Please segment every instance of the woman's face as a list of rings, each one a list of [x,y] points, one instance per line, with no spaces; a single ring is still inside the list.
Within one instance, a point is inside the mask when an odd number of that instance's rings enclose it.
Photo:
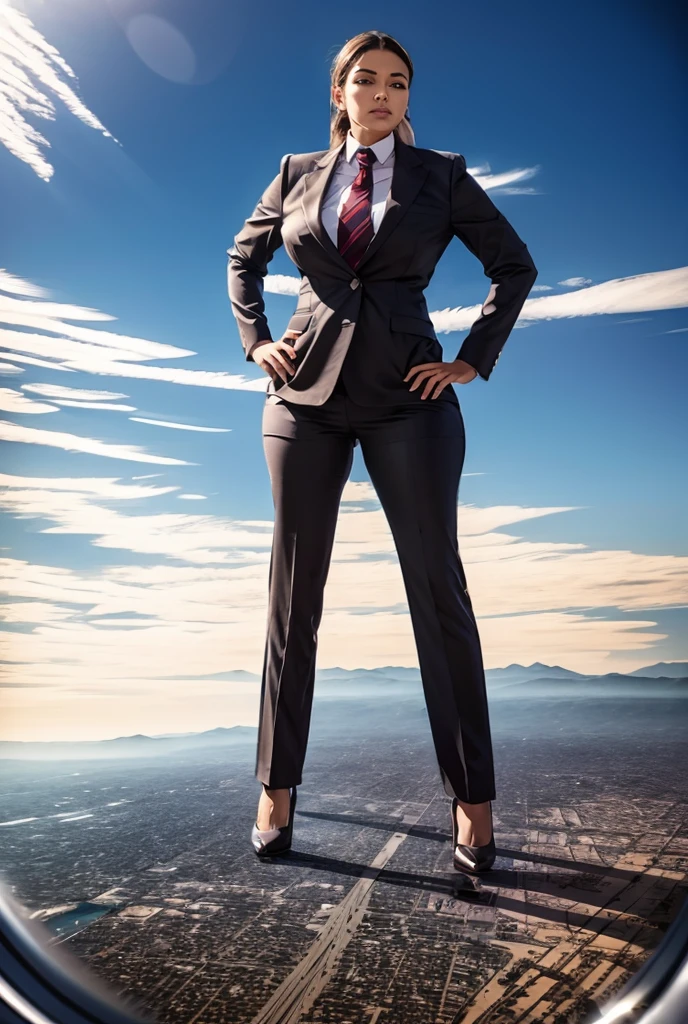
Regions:
[[[335,105],[348,113],[352,128],[359,126],[382,137],[394,129],[401,121],[406,113],[409,101],[409,69],[403,60],[393,51],[373,49],[363,53],[348,74],[343,88],[333,86],[332,94]],[[376,108],[386,108],[387,113],[377,113]]]

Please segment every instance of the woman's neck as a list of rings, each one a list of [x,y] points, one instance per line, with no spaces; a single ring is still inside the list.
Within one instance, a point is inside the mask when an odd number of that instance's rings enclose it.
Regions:
[[[392,131],[387,131],[383,133],[376,132],[356,126],[356,133],[350,127],[349,132],[358,143],[364,146],[371,146],[380,141],[389,135]]]

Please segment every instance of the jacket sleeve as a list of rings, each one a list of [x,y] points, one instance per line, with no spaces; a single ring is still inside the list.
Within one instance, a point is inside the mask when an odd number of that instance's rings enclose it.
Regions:
[[[253,212],[235,237],[233,246],[228,249],[227,280],[228,294],[247,361],[253,361],[251,353],[260,341],[273,341],[264,311],[263,282],[267,272],[267,267],[275,252],[282,244],[282,202],[284,177],[287,172],[288,157],[292,154],[285,154],[281,159],[279,172],[265,190]]]
[[[537,270],[525,244],[478,183],[466,170],[466,162],[462,155],[456,154],[453,161],[451,181],[451,215],[453,232],[481,262],[486,276],[491,279],[492,285],[479,316],[474,322],[456,357],[473,366],[484,380],[488,379],[537,277]]]

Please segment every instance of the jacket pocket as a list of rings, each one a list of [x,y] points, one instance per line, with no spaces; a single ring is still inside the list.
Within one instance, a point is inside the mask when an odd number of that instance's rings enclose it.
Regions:
[[[437,341],[435,330],[431,321],[423,318],[410,315],[397,313],[390,316],[390,329],[395,332],[417,334]]]
[[[303,332],[307,329],[314,315],[313,313],[307,310],[299,311],[298,310],[293,313],[285,330],[290,330]]]

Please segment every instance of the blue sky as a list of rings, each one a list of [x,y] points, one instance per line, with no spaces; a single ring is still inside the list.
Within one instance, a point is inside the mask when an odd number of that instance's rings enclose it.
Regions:
[[[171,731],[189,720],[189,688],[196,695],[191,727],[256,723],[256,692],[199,677],[234,669],[261,672],[273,509],[260,429],[266,374],[244,358],[226,292],[226,251],[286,153],[327,149],[329,137],[329,64],[346,39],[367,28],[383,28],[408,48],[416,68],[409,103],[417,146],[463,153],[471,171],[529,246],[540,275],[491,379],[455,387],[467,426],[467,453],[459,501],[459,537],[489,668],[538,660],[586,672],[627,671],[662,660],[686,660],[685,389],[688,338],[685,167],[685,81],[669,13],[633,5],[493,5],[399,4],[373,14],[362,4],[239,5],[161,0],[0,0],[0,26],[14,46],[13,75],[0,81],[10,114],[0,134],[0,179],[5,197],[0,253],[3,472],[0,491],[6,584],[0,698],[6,711],[0,739],[60,739]],[[320,634],[318,666],[417,665],[403,586],[389,532],[358,450],[344,495]],[[454,358],[490,287],[479,263],[455,238],[425,293],[446,360]],[[272,261],[264,295],[273,336],[279,337],[294,307],[299,274],[282,249]]]

